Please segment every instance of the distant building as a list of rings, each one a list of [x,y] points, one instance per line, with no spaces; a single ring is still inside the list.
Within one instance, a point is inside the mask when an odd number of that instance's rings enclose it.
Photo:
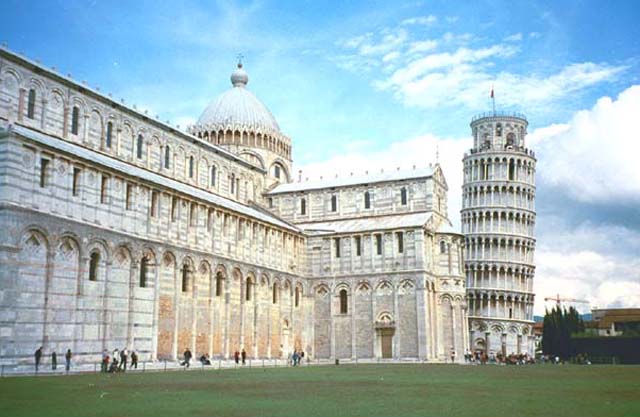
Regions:
[[[611,309],[596,309],[592,310],[592,321],[587,323],[587,327],[600,336],[618,336],[629,335],[640,336],[640,308],[613,308]]]

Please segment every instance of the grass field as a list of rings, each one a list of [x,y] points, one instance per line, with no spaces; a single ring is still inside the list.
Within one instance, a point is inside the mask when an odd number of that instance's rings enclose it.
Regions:
[[[379,416],[388,417],[411,416],[519,416],[571,417],[640,416],[640,366],[541,366],[517,367],[422,365],[361,365],[357,366],[329,366],[302,368],[251,369],[133,374],[5,378],[0,380],[0,417],[35,416],[39,417],[142,416],[324,416]]]

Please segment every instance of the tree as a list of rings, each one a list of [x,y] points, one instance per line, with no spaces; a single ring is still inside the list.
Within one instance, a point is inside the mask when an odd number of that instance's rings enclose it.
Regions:
[[[571,307],[567,310],[556,306],[550,312],[546,310],[543,322],[543,330],[542,349],[544,354],[555,356],[565,359],[570,356],[570,339],[572,334],[580,333],[584,331],[584,323],[578,312],[575,308]]]

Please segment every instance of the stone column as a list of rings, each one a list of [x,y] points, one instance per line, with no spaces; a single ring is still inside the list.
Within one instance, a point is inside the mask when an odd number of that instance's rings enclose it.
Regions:
[[[353,287],[352,291],[351,304],[351,341],[352,359],[357,359],[356,338],[356,319],[355,321],[356,315],[356,286],[351,286]]]
[[[400,358],[400,336],[401,321],[399,316],[398,297],[398,291],[397,284],[393,284],[393,294],[394,310],[393,314],[395,318],[396,327],[393,339],[393,354],[392,356],[395,360]]]
[[[427,357],[427,336],[428,328],[427,323],[428,317],[427,304],[425,299],[426,295],[424,285],[425,277],[421,277],[421,281],[417,282],[415,293],[416,301],[416,321],[417,327],[418,349],[418,356],[420,360],[425,360]]]
[[[223,346],[224,358],[227,359],[229,358],[229,346],[230,306],[230,299],[231,295],[229,286],[233,285],[228,283],[232,281],[232,277],[227,276],[225,280],[224,297],[224,305],[223,342]]]
[[[253,288],[251,292],[251,298],[253,301],[253,344],[252,348],[253,352],[253,357],[256,358],[258,357],[258,315],[260,311],[258,304],[259,300],[258,299],[258,292],[260,276],[259,274],[253,278],[257,281],[253,284]]]
[[[133,258],[133,253],[132,255],[131,264],[128,287],[127,308],[127,328],[126,345],[129,350],[131,350],[133,345],[133,317],[134,303],[135,289],[136,277],[138,273],[139,264],[138,260]]]
[[[190,348],[193,354],[197,354],[196,349],[197,327],[198,303],[198,295],[197,270],[190,269],[188,272],[189,278],[189,282],[192,283],[191,294],[191,333]]]
[[[159,305],[161,286],[161,260],[156,259],[154,266],[155,270],[154,285],[154,305],[153,309],[152,330],[152,345],[151,360],[156,361],[158,360],[157,354],[158,352],[158,345],[159,323]]]

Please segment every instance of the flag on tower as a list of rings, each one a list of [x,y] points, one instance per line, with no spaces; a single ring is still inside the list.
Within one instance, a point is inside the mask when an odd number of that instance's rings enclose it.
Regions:
[[[490,94],[490,97],[492,102],[492,106],[494,117],[496,112],[495,109],[495,104],[494,87],[492,83]]]

